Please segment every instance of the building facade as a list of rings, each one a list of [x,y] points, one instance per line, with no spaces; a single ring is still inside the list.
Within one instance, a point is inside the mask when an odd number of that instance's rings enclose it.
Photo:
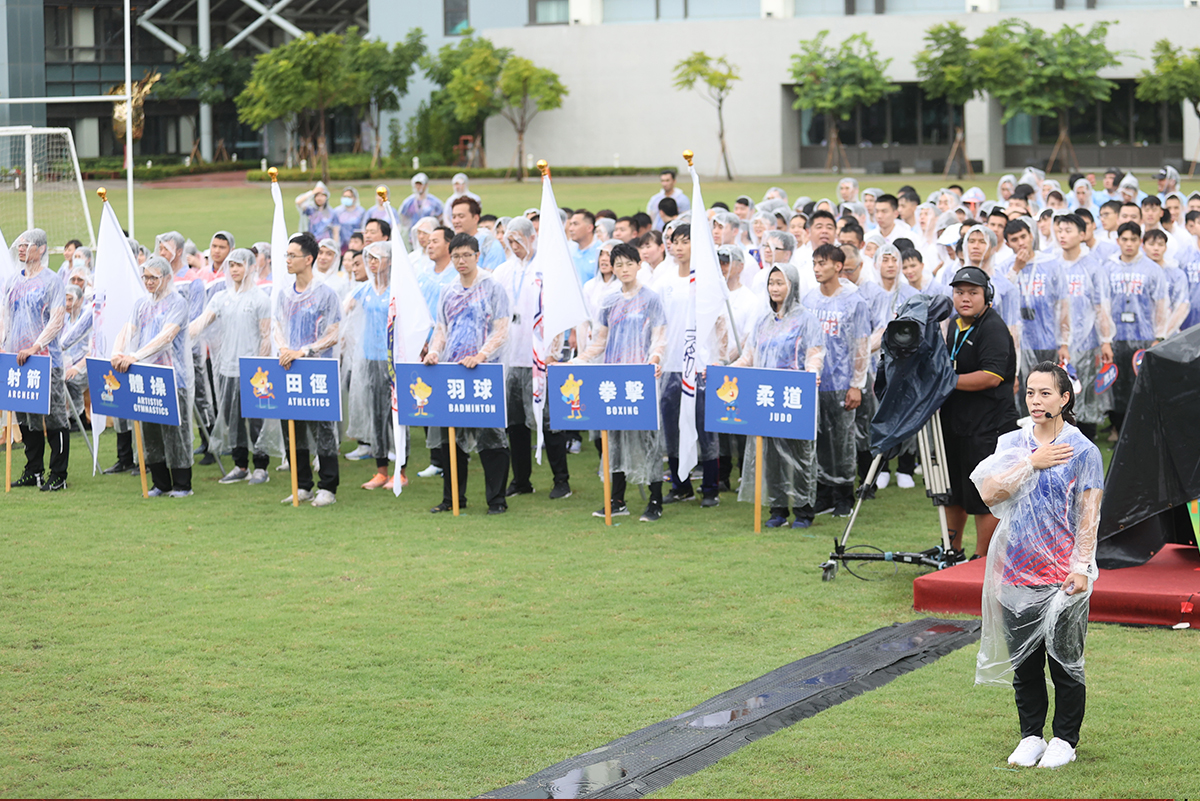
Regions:
[[[1149,67],[1153,44],[1164,36],[1185,47],[1200,47],[1200,2],[1190,0],[488,0],[370,0],[374,34],[388,41],[400,40],[412,27],[422,27],[431,50],[455,41],[468,28],[558,74],[570,92],[561,109],[538,115],[526,136],[526,150],[555,164],[650,166],[678,163],[680,150],[693,149],[704,172],[718,172],[716,112],[696,93],[672,88],[673,65],[694,51],[727,56],[742,76],[726,103],[726,136],[735,170],[742,175],[771,175],[823,168],[827,156],[825,120],[795,109],[789,66],[800,42],[826,29],[835,44],[853,33],[866,32],[883,58],[891,59],[888,72],[900,91],[838,125],[851,165],[860,169],[897,161],[901,167],[929,166],[948,155],[955,124],[964,122],[942,101],[924,97],[911,59],[924,47],[924,33],[932,25],[952,19],[964,25],[972,37],[1004,18],[1016,16],[1046,30],[1109,21],[1109,41],[1123,63],[1104,74],[1119,85],[1109,102],[1071,113],[1071,138],[1082,165],[1149,167],[1193,158],[1200,128],[1191,107],[1143,103],[1135,98],[1136,75]],[[990,172],[1046,162],[1057,138],[1056,121],[1018,115],[1002,126],[1003,109],[992,99],[977,99],[964,108],[967,155]],[[516,136],[508,123],[498,116],[488,123],[485,139],[491,165],[509,164],[516,151]],[[412,114],[432,87],[417,80],[402,105],[401,116]]]

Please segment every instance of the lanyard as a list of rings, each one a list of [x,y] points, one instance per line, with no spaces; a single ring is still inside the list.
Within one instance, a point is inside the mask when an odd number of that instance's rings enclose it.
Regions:
[[[972,324],[971,326],[964,330],[957,332],[955,338],[955,344],[951,352],[952,361],[956,364],[958,354],[961,349],[962,345],[966,342],[967,338],[976,325]]]
[[[520,314],[516,310],[520,308],[520,300],[526,285],[525,280],[529,264],[527,261],[523,266],[518,281],[518,285],[514,287],[514,297],[513,304],[515,313]]]

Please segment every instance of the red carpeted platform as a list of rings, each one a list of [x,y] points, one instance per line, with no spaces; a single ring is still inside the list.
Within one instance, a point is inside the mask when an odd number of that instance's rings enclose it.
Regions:
[[[1101,571],[1090,602],[1090,621],[1126,624],[1172,626],[1187,622],[1192,628],[1200,628],[1200,553],[1196,547],[1168,544],[1146,564],[1136,567]],[[981,559],[915,578],[914,584],[914,609],[920,611],[981,615],[981,597],[985,560]]]

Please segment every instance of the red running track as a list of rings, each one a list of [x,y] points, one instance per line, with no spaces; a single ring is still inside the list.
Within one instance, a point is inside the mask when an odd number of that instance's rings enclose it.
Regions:
[[[1200,629],[1200,551],[1194,546],[1168,544],[1144,565],[1116,570],[1102,570],[1091,597],[1089,621],[1133,625],[1173,626],[1183,622]],[[914,582],[914,609],[920,611],[980,615],[985,559],[980,559],[916,578]]]

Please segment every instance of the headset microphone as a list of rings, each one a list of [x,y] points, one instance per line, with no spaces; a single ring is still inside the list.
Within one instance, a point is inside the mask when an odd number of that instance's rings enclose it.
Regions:
[[[1050,419],[1054,417],[1054,413],[1047,411],[1045,414],[1046,419]]]

